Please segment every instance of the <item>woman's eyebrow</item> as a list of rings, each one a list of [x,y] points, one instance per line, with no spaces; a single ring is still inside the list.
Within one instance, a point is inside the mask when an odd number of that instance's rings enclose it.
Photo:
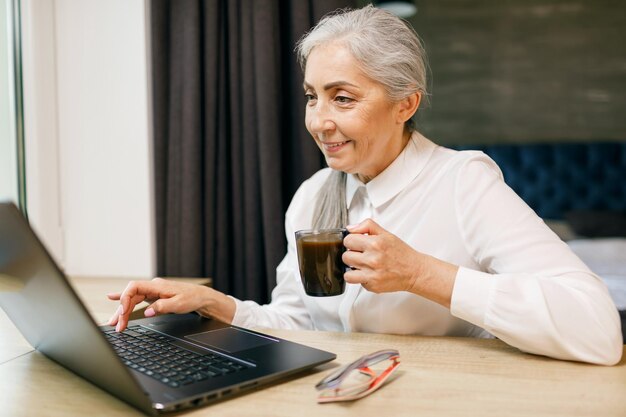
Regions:
[[[324,90],[328,90],[334,88],[342,86],[351,86],[357,88],[359,87],[347,81],[339,80],[340,81],[336,81],[325,84],[323,87]],[[305,81],[303,84],[303,87],[305,90],[311,88],[309,89],[314,89],[312,85]]]
[[[358,88],[358,86],[347,81],[343,81],[341,80],[339,81],[335,81],[324,85],[324,90],[329,90],[329,89],[338,87],[343,86],[349,86]]]

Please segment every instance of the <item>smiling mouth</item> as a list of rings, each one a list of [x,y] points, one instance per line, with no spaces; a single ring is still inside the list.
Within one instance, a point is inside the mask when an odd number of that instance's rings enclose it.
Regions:
[[[341,146],[349,142],[350,141],[342,141],[344,142],[328,143],[323,143],[323,146],[328,149],[336,148]]]

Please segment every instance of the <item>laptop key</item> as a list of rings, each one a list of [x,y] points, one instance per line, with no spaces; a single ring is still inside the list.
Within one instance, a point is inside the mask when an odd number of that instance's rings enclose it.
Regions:
[[[196,381],[200,381],[205,380],[208,378],[208,375],[199,372],[191,375],[190,374],[190,378]]]
[[[195,382],[197,382],[190,378],[186,378],[178,382],[182,385],[188,385]]]
[[[212,373],[218,374],[220,375],[224,373],[222,370],[222,369],[212,366],[209,366],[209,371],[214,372]]]
[[[180,346],[172,339],[137,326],[133,326],[123,333],[110,333],[111,337],[105,333],[114,349],[123,361],[125,365],[167,385],[174,388],[185,386],[212,378],[246,369],[247,367],[229,358],[210,353],[204,354],[192,351]]]

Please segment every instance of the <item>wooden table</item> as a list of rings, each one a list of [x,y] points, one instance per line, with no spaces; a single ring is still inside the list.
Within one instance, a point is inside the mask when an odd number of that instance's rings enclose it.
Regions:
[[[190,416],[377,416],[556,416],[626,416],[626,357],[614,368],[554,360],[522,353],[498,340],[438,337],[398,336],[371,334],[265,330],[273,335],[337,353],[337,360],[311,371],[235,398],[184,413]],[[143,414],[32,350],[4,314],[0,314],[0,416],[139,416]],[[329,369],[352,360],[361,355],[383,348],[395,348],[400,351],[402,363],[396,378],[370,397],[351,403],[321,405],[316,403],[314,385]],[[105,321],[113,309],[102,295],[119,288],[119,280],[73,280],[83,299],[87,300],[97,321]]]

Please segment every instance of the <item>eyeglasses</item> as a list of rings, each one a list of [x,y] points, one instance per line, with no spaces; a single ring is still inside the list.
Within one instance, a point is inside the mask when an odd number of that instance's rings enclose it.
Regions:
[[[324,378],[316,385],[316,389],[321,391],[318,397],[318,403],[324,403],[342,401],[349,401],[361,398],[370,394],[382,386],[389,377],[398,367],[400,363],[399,358],[399,352],[396,350],[382,350],[364,356],[349,364],[341,367]],[[385,360],[390,360],[391,362],[387,368],[380,373],[370,368],[372,366]]]

